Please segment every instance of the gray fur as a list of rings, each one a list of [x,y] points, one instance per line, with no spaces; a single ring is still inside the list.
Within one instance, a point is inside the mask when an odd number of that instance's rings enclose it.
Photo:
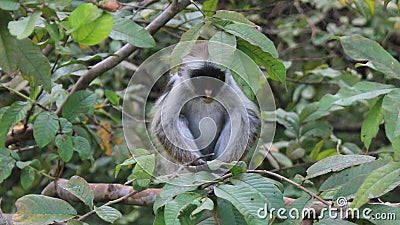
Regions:
[[[188,62],[175,74],[171,78],[168,85],[170,88],[159,98],[155,104],[153,113],[154,113],[151,126],[152,132],[162,147],[169,155],[180,163],[187,165],[200,165],[206,163],[206,161],[217,159],[225,162],[229,162],[242,160],[249,152],[256,142],[260,129],[261,124],[257,105],[248,99],[239,87],[233,78],[229,70],[225,70],[225,85],[211,103],[205,103],[201,97],[196,97],[189,81],[191,69],[202,69],[208,62],[202,61],[198,61],[194,63]],[[203,156],[213,154],[207,158]]]

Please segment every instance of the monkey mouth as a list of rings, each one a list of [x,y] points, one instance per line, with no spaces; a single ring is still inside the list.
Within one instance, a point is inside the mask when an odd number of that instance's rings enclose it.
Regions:
[[[202,97],[202,100],[206,103],[211,103],[213,101],[212,94],[212,90],[210,89],[205,89],[204,92],[205,92],[205,96]]]

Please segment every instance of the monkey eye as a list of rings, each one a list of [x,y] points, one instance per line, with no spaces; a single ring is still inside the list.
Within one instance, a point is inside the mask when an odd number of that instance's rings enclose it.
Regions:
[[[220,70],[218,67],[207,64],[205,65],[207,66],[198,69],[190,70],[191,73],[190,74],[192,78],[199,77],[203,77],[201,76],[208,77],[212,77],[220,80],[224,82],[225,82],[225,72]]]

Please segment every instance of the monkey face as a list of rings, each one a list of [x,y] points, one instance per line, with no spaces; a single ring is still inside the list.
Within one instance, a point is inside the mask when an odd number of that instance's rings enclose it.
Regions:
[[[190,71],[191,83],[194,88],[196,95],[204,97],[204,102],[208,103],[212,101],[218,94],[225,83],[225,71],[221,71],[219,68],[214,65],[206,66],[206,69],[197,70],[195,69]]]

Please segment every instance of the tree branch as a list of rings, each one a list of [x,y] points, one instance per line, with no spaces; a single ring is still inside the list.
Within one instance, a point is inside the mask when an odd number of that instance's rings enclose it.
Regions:
[[[158,196],[162,189],[158,188],[150,188],[140,192],[138,192],[129,186],[118,184],[94,183],[89,184],[94,194],[94,202],[106,202],[118,200],[117,202],[123,204],[143,206],[152,206],[157,196]],[[80,202],[81,201],[69,192],[61,187],[60,185],[68,182],[68,180],[60,178],[56,181],[49,183],[43,190],[41,194],[44,195],[54,197],[58,197],[65,200],[70,201]],[[132,193],[136,193],[131,196]]]
[[[87,88],[92,81],[103,73],[117,65],[132,54],[137,48],[129,44],[127,44],[113,54],[118,56],[111,56],[96,64],[82,76],[80,78],[74,86],[69,94],[70,95],[75,92],[83,89]],[[162,12],[149,24],[144,28],[152,35],[160,29],[179,12],[185,8],[191,2],[188,0],[179,0],[176,4],[171,4]],[[56,113],[60,114],[63,104],[57,109]]]
[[[103,60],[95,65],[84,74],[77,82],[72,89],[69,94],[70,95],[80,90],[87,88],[92,81],[99,76],[108,70],[114,67],[127,58],[134,52],[137,48],[129,44],[127,44],[113,54],[118,56],[111,56]],[[149,33],[153,35],[159,30],[170,20],[178,13],[188,6],[190,4],[190,0],[179,0],[171,4],[156,17],[152,22],[148,24],[145,28]],[[6,140],[6,146],[17,142],[22,139],[33,139],[33,132],[32,128],[29,128],[25,131],[17,132],[8,134]],[[65,100],[61,105],[56,111],[56,114],[60,116],[62,111],[62,108],[65,102]]]

